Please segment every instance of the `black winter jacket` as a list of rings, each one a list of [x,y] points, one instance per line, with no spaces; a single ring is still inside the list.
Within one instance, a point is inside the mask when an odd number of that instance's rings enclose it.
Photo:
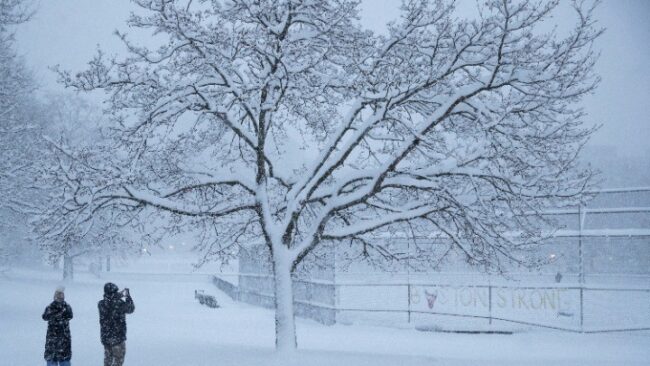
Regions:
[[[72,309],[65,301],[54,301],[46,307],[42,317],[48,324],[45,347],[44,358],[48,361],[69,361],[71,358],[71,338],[69,322],[73,317]]]
[[[130,296],[126,296],[126,301],[121,299],[119,293],[116,293],[108,295],[104,294],[104,299],[98,302],[101,337],[102,344],[106,346],[113,346],[121,343],[126,340],[126,319],[125,314],[130,314],[134,312],[134,304]]]

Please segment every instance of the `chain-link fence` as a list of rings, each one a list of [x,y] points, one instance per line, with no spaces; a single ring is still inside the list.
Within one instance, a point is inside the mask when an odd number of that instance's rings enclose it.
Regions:
[[[536,327],[578,332],[601,332],[650,330],[650,188],[600,190],[589,206],[547,212],[561,224],[555,236],[539,246],[540,253],[548,258],[548,264],[536,271],[518,273],[514,270],[505,277],[477,273],[463,263],[453,261],[436,272],[382,272],[363,265],[342,267],[336,265],[336,252],[321,252],[319,265],[302,269],[294,280],[294,296],[297,315],[311,318],[326,324],[362,322],[385,325],[403,325],[472,331],[484,331]],[[273,280],[269,263],[260,260],[265,253],[245,253],[241,256],[236,291],[236,296],[240,301],[273,308]]]

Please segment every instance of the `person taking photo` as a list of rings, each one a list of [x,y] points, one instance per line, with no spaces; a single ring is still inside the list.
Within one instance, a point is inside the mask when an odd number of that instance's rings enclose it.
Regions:
[[[104,366],[122,366],[125,358],[126,348],[125,342],[127,338],[126,315],[134,312],[135,307],[128,288],[120,291],[116,285],[110,282],[105,284],[104,289],[104,298],[98,302],[101,342],[104,347]]]

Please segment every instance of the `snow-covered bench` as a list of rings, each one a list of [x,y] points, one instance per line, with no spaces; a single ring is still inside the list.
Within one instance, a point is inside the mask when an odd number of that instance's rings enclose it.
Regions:
[[[204,294],[204,290],[195,290],[195,299],[199,299],[198,300],[201,305],[205,305],[211,308],[218,308],[220,307],[215,297],[211,295]]]

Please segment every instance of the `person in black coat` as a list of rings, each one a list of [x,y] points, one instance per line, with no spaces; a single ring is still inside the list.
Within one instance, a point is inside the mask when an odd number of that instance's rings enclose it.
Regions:
[[[61,287],[56,290],[53,302],[45,308],[42,319],[48,322],[45,347],[44,357],[47,362],[47,366],[70,366],[71,352],[71,335],[69,326],[69,322],[73,317],[73,313],[71,307],[65,301],[64,289]]]
[[[134,303],[127,288],[120,292],[115,284],[109,282],[104,285],[104,298],[98,303],[100,326],[101,341],[104,347],[104,366],[120,366],[123,364],[126,350],[125,344],[126,338],[126,314],[130,314],[134,312]]]

